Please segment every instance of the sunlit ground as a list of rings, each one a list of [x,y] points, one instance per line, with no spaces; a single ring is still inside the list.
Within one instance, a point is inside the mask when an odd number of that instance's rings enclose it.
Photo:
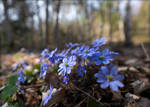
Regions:
[[[148,36],[136,35],[138,36],[134,36],[133,35],[132,40],[135,44],[140,44],[141,42],[146,43],[150,43],[150,37]]]

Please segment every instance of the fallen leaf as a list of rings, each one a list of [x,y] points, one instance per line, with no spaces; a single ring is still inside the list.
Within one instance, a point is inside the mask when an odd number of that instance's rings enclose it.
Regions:
[[[134,90],[134,92],[135,94],[139,94],[145,90],[150,88],[150,83],[148,81],[144,81],[138,80],[130,84],[133,86]]]

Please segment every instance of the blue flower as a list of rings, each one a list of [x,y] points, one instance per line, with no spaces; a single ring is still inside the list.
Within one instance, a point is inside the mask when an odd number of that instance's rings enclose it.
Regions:
[[[82,77],[83,77],[86,72],[87,72],[84,66],[80,65],[79,64],[77,71],[79,72],[77,74]]]
[[[49,57],[51,57],[55,56],[56,52],[57,52],[57,48],[53,50],[49,53]]]
[[[116,55],[120,55],[119,54],[118,52],[110,52],[110,54],[112,57]]]
[[[75,56],[72,56],[64,58],[62,63],[59,65],[59,70],[58,68],[59,76],[61,74],[65,75],[66,73],[69,74],[71,73],[71,67],[75,65],[76,63],[76,57]]]
[[[101,84],[100,87],[104,89],[108,88],[110,85],[110,88],[114,91],[118,91],[118,87],[123,87],[124,86],[120,81],[124,79],[124,76],[120,74],[118,74],[118,69],[115,65],[112,64],[105,66],[102,66],[99,72],[94,75],[97,79],[98,77],[97,82]]]
[[[41,66],[40,78],[45,77],[46,74],[48,69],[48,64],[47,63],[43,63]]]
[[[41,54],[41,56],[40,61],[44,60],[42,59],[45,58],[49,57],[49,53],[48,49],[44,49]]]
[[[69,48],[66,52],[65,50],[58,54],[59,60],[59,61],[66,57],[69,51]]]
[[[96,52],[94,48],[89,48],[89,46],[82,46],[80,50],[82,51],[80,51],[79,56],[81,56],[85,59],[88,59],[86,58],[90,57]],[[82,49],[83,50],[81,50],[81,49]]]
[[[16,68],[22,67],[20,68],[25,69],[26,68],[26,64],[24,60],[23,62],[17,63],[17,65],[12,69],[15,71],[18,69]]]
[[[56,64],[58,61],[58,56],[56,52],[57,52],[57,48],[55,49],[50,52],[49,53],[48,49],[44,49],[42,53],[41,52],[41,56],[40,61],[41,61],[45,58],[49,60],[52,64]]]
[[[83,48],[84,47],[76,47],[75,49],[71,50],[71,55],[74,55],[79,56]]]
[[[107,41],[105,38],[101,38],[96,40],[95,40],[92,45],[94,46],[92,47],[99,47],[105,44]]]
[[[81,44],[75,43],[74,44],[71,42],[65,45],[68,46],[66,47],[72,48],[76,46],[79,46]]]
[[[110,64],[108,63],[114,59],[113,57],[115,54],[111,52],[106,48],[106,50],[105,48],[102,52],[98,52],[93,55],[94,56],[90,58],[90,60],[95,62],[96,65],[105,64]]]
[[[67,75],[63,75],[63,83],[68,84],[69,78],[69,76]]]
[[[23,70],[18,70],[20,69],[17,70],[18,76],[18,81],[22,83],[26,82],[25,81],[25,76],[23,72]]]
[[[49,61],[53,64],[55,64],[59,61],[57,53],[56,54],[57,48],[54,50],[53,50],[50,52],[48,57]]]
[[[41,100],[45,103],[42,104],[45,106],[51,98],[52,96],[53,87],[54,86],[50,85],[50,89],[48,91],[48,96],[45,97]]]

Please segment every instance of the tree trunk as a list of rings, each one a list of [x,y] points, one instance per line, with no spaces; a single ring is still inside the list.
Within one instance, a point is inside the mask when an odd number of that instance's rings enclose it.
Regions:
[[[103,6],[103,3],[102,2],[100,6],[101,6],[100,13],[101,14],[100,37],[102,37],[103,36],[103,30],[104,30],[104,22],[105,20],[104,19],[105,19],[105,16],[104,16],[104,8],[102,7]],[[103,1],[102,1],[103,2]]]
[[[49,20],[48,22],[49,16],[49,12],[48,8],[49,4],[49,0],[46,0],[46,9],[45,7],[46,11],[45,9],[46,13],[46,23],[45,24],[46,26],[45,31],[46,29],[45,34],[45,47],[48,47],[49,41],[49,31],[48,33],[49,27]]]
[[[58,0],[57,4],[56,5],[56,16],[57,14],[56,18],[54,30],[54,41],[55,43],[54,42],[55,46],[59,46],[58,38],[59,26],[59,15],[61,3],[61,0]]]
[[[149,2],[149,8],[148,12],[149,18],[149,38],[150,36],[150,12],[149,14],[150,10],[150,0]]]
[[[43,39],[44,41],[43,36],[42,21],[40,15],[40,8],[38,4],[38,0],[36,1],[37,15],[39,23],[39,28],[38,26],[39,32],[39,37],[38,42],[42,43],[40,42],[44,43],[43,42]],[[43,47],[43,43],[42,46],[40,43],[38,46],[38,48],[39,48]]]
[[[124,20],[124,26],[125,40],[125,45],[127,46],[131,45],[131,13],[130,0],[128,0],[127,3],[126,10],[126,14]]]
[[[112,43],[112,22],[111,18],[112,12],[112,3],[113,2],[109,1],[109,5],[108,9],[109,7],[108,14],[109,26],[109,33],[110,39],[110,43]]]
[[[120,14],[119,9],[120,4],[120,0],[117,0],[117,14],[119,18],[118,21],[118,40],[121,41],[122,39],[122,35],[124,38],[123,25],[123,21]]]
[[[8,10],[9,8],[8,4],[8,0],[2,0],[4,7],[4,11],[5,19],[4,24],[4,28],[7,40],[7,43],[9,44],[7,44],[9,48],[13,47],[13,34],[11,28],[10,22],[8,14]]]

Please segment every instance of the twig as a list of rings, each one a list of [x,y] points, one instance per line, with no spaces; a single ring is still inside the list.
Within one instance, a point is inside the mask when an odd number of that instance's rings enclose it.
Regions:
[[[88,97],[85,98],[76,105],[75,107],[80,107],[80,106],[87,98]]]
[[[22,86],[21,87],[25,89],[28,88],[39,87],[44,85],[46,84],[38,84],[34,85]]]
[[[141,42],[141,46],[145,54],[147,59],[150,59],[150,58],[144,46],[143,42]]]
[[[3,85],[0,89],[0,92],[6,87],[4,86]]]
[[[74,85],[75,88],[81,92],[88,96],[92,99],[99,103],[100,104],[104,106],[104,104],[100,102],[94,97],[92,96],[88,93],[80,89]]]
[[[83,93],[89,97],[97,102],[103,106],[108,105],[106,106],[110,107],[110,105],[106,103],[102,103],[94,97],[92,96],[88,93],[84,91],[77,87],[78,86],[73,85],[73,87],[77,89],[79,91]],[[65,88],[67,87],[63,84],[60,85]]]

